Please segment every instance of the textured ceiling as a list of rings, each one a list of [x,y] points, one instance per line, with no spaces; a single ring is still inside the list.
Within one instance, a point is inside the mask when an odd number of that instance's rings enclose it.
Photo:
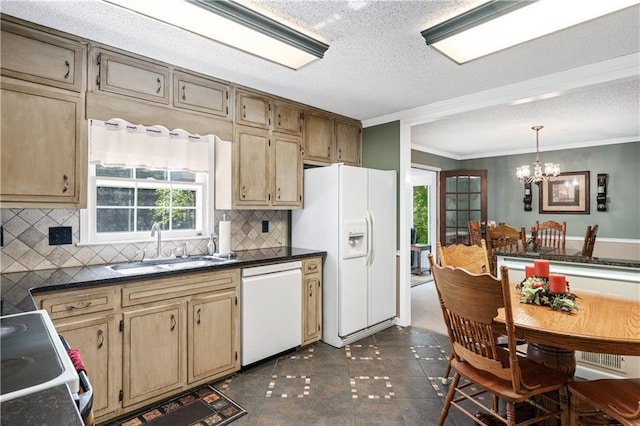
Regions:
[[[283,20],[330,45],[324,58],[298,71],[291,70],[97,0],[48,0],[22,1],[1,0],[2,12],[31,21],[300,102],[362,120],[367,126],[395,119],[408,119],[412,124],[412,147],[456,158],[470,158],[533,150],[535,139],[530,127],[537,124],[546,125],[540,134],[541,150],[640,140],[638,71],[640,60],[640,7],[636,6],[532,41],[462,65],[457,65],[426,45],[420,34],[421,30],[479,4],[483,0],[377,1],[264,1],[246,0],[241,2]],[[538,96],[561,90],[559,96],[513,106],[512,102],[526,95]],[[625,66],[613,73],[608,65],[623,58]]]

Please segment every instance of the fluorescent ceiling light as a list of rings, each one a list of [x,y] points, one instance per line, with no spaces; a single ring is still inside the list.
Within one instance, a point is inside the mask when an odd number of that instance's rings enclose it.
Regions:
[[[275,62],[296,70],[322,57],[329,46],[283,24],[237,3],[227,0],[156,0],[152,1],[130,0],[105,0],[105,1],[216,41],[265,59]]]
[[[463,63],[569,27],[640,3],[638,0],[518,0],[512,1],[494,0],[420,32],[427,43],[459,64]]]

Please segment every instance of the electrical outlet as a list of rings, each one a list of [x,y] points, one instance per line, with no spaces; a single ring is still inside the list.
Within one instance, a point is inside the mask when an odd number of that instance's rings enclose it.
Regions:
[[[49,245],[55,245],[72,244],[72,227],[49,227]]]
[[[262,232],[264,233],[268,233],[269,231],[269,221],[267,220],[263,220],[262,223]]]

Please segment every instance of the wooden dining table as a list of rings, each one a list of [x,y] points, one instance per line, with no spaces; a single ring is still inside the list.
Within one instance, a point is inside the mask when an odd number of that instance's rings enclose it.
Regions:
[[[528,344],[527,356],[546,365],[573,377],[576,365],[574,350],[599,353],[640,356],[640,301],[623,298],[602,292],[597,292],[586,290],[575,290],[578,311],[570,313],[553,310],[550,307],[521,303],[519,290],[513,285],[511,293],[514,324],[517,338],[525,340]],[[494,321],[499,324],[504,324],[504,309]]]

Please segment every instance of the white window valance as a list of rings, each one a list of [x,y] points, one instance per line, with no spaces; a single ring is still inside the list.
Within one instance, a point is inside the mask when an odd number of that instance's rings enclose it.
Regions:
[[[162,126],[151,126],[135,125],[121,119],[114,119],[103,121],[91,119],[90,124],[89,147],[89,163],[115,167],[139,167],[155,169],[165,169],[182,170],[194,172],[209,172],[214,160],[213,154],[216,136],[191,134],[181,129],[169,130]]]

